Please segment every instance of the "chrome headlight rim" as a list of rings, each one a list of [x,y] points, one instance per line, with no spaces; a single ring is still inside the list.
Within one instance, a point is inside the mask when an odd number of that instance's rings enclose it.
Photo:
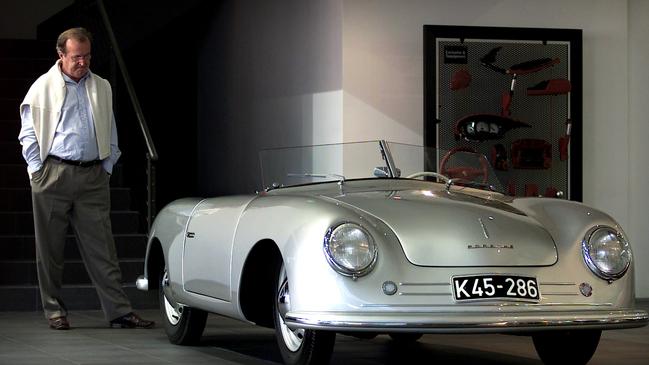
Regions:
[[[340,222],[329,227],[324,237],[323,250],[328,263],[336,272],[344,276],[353,278],[354,279],[367,275],[373,270],[378,258],[378,248],[374,239],[368,230],[361,225],[355,222],[343,221],[345,222]],[[340,264],[335,258],[331,250],[330,246],[332,238],[336,231],[344,226],[348,226],[349,225],[353,226],[361,231],[367,237],[370,247],[371,260],[369,264],[362,268],[355,270]]]
[[[621,231],[613,227],[605,225],[597,225],[587,231],[582,242],[582,254],[585,262],[588,267],[595,275],[604,280],[611,282],[622,278],[626,273],[631,265],[632,257],[630,246],[628,241]],[[623,249],[629,251],[629,257],[624,266],[623,269],[615,273],[608,273],[599,268],[590,255],[591,248],[590,241],[596,232],[604,230],[614,234],[621,243],[622,241]]]

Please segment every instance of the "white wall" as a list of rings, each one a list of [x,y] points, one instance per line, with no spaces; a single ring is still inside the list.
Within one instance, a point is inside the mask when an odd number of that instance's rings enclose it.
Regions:
[[[343,140],[348,141],[382,138],[410,143],[423,143],[423,24],[444,25],[573,28],[583,30],[583,76],[584,80],[583,111],[584,128],[583,195],[584,202],[610,213],[622,224],[636,249],[636,277],[641,278],[649,277],[649,248],[646,212],[649,206],[647,165],[642,162],[648,155],[647,90],[647,19],[649,15],[646,1],[637,0],[531,0],[343,0]],[[637,296],[649,298],[649,284],[644,280],[637,280]],[[629,83],[629,69],[634,79]]]
[[[636,279],[637,296],[642,297],[649,297],[649,241],[649,178],[649,165],[647,161],[649,156],[649,43],[646,39],[649,34],[649,1],[643,0],[629,0],[629,75],[629,143],[628,148],[629,164],[629,180],[628,201],[630,221],[626,229],[633,240],[635,258],[638,263],[636,271]]]
[[[321,0],[313,1],[287,0],[270,2],[258,0],[232,0],[224,2],[209,30],[200,62],[199,119],[214,122],[199,124],[200,156],[202,191],[215,194],[245,192],[259,188],[257,150],[266,147],[380,139],[419,144],[423,137],[423,24],[448,25],[569,28],[583,29],[583,115],[584,125],[583,197],[585,202],[613,215],[624,227],[635,248],[636,277],[649,277],[649,227],[646,216],[649,205],[649,172],[644,160],[649,154],[647,45],[649,2],[642,0],[380,0]],[[649,297],[649,280],[636,280],[638,297]]]

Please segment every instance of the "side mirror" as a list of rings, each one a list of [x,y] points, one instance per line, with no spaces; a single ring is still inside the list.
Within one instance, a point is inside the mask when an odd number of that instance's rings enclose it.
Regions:
[[[388,168],[384,166],[378,166],[380,167],[375,167],[373,171],[373,176],[380,178],[386,178],[390,177],[389,174]],[[397,178],[401,176],[401,170],[397,168],[396,167],[395,176]]]
[[[373,176],[380,178],[385,178],[389,177],[388,171],[387,167],[379,166],[381,167],[375,167],[373,171]]]

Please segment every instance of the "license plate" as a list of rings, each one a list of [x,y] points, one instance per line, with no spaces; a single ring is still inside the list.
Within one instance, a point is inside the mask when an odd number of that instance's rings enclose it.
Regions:
[[[453,294],[456,301],[482,300],[499,299],[529,301],[539,301],[540,297],[537,280],[535,277],[510,275],[487,274],[489,275],[478,275],[456,276],[452,277]]]

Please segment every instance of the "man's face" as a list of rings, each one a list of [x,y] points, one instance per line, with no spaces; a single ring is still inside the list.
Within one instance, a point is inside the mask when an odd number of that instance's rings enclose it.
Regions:
[[[80,42],[75,39],[68,39],[66,42],[66,52],[64,53],[59,52],[59,56],[61,61],[61,71],[74,80],[78,81],[88,72],[90,63],[91,53],[91,45],[89,41]]]

